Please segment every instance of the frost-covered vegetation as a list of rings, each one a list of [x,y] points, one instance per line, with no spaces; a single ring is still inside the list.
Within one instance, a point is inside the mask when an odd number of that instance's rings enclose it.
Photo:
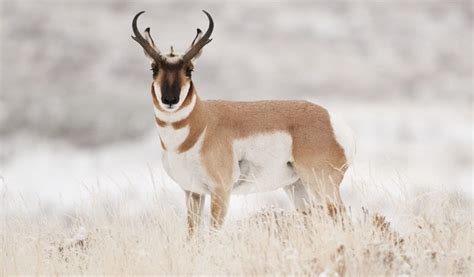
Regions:
[[[220,231],[211,230],[206,222],[198,235],[191,239],[187,238],[183,213],[176,209],[178,203],[149,194],[141,203],[147,207],[139,212],[129,202],[128,190],[120,197],[114,199],[96,187],[89,190],[90,198],[71,212],[38,217],[33,213],[25,211],[21,201],[4,201],[9,192],[2,193],[3,204],[16,212],[3,215],[6,220],[0,230],[1,239],[0,244],[3,274],[64,274],[68,273],[85,274],[203,274],[262,275],[266,274],[335,276],[428,275],[472,275],[474,238],[470,206],[461,196],[436,192],[413,197],[408,195],[394,198],[383,192],[386,201],[391,202],[395,210],[394,224],[381,215],[365,209],[350,209],[348,215],[335,221],[324,213],[315,211],[309,216],[300,215],[290,209],[266,208],[258,212],[229,218]]]

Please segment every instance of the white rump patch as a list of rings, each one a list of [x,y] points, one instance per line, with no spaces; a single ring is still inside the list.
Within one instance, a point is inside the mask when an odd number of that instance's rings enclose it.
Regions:
[[[334,134],[336,138],[336,140],[343,149],[347,160],[347,164],[352,164],[354,160],[356,152],[356,138],[353,131],[343,119],[329,112],[331,125],[333,129]]]
[[[161,103],[161,91],[158,85],[153,83],[157,100],[160,106],[164,111],[158,109],[158,108],[154,107],[154,111],[156,116],[161,120],[169,123],[176,122],[180,121],[187,118],[193,110],[196,103],[196,96],[194,93],[191,100],[191,103],[182,109],[178,110],[181,106],[187,97],[187,93],[189,92],[190,82],[182,87],[180,94],[180,99],[178,103],[171,109],[166,108],[166,106]]]

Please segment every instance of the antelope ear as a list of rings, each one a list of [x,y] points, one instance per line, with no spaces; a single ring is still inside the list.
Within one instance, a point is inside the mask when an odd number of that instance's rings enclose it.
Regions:
[[[149,44],[154,48],[156,52],[160,53],[159,49],[158,48],[155,44],[153,38],[151,36],[150,31],[150,27],[149,27],[145,29],[143,33],[144,37]],[[145,50],[144,52],[145,54],[148,58],[152,60],[153,63],[154,59],[150,56],[149,55]]]
[[[196,35],[188,49],[185,51],[187,52],[194,46],[196,42],[200,40],[203,35],[201,30],[198,28],[197,27],[197,31]],[[196,59],[199,58],[202,53],[202,49],[201,49],[196,56],[193,57],[191,61],[194,62],[195,62]]]

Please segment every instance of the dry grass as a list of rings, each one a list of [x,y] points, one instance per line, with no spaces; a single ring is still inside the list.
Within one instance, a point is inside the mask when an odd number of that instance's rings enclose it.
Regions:
[[[237,219],[229,219],[222,230],[213,231],[205,224],[196,237],[188,241],[185,232],[184,216],[178,215],[172,207],[156,199],[144,212],[132,212],[118,201],[91,201],[76,210],[73,215],[49,216],[35,216],[31,213],[22,211],[21,205],[17,205],[15,212],[5,213],[3,227],[1,231],[1,265],[4,274],[65,274],[69,273],[92,274],[227,274],[261,275],[266,274],[338,276],[398,275],[402,274],[417,275],[472,275],[472,256],[473,240],[471,211],[469,205],[456,198],[431,195],[429,199],[424,199],[423,205],[413,209],[402,203],[404,214],[399,214],[397,227],[392,226],[383,216],[365,210],[349,211],[347,217],[335,221],[322,212],[305,216],[271,207],[249,217]],[[10,211],[15,207],[4,195],[4,208]]]

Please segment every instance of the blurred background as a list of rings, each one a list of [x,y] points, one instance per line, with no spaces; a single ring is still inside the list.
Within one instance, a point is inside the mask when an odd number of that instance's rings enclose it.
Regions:
[[[250,100],[267,99],[306,99],[327,107],[346,120],[357,136],[358,153],[351,177],[343,187],[345,200],[356,204],[359,199],[351,184],[377,184],[387,190],[400,186],[419,192],[435,189],[457,194],[468,202],[472,200],[472,109],[473,83],[473,7],[471,1],[420,0],[406,1],[242,1],[153,1],[27,0],[2,0],[0,5],[0,190],[16,191],[25,199],[39,199],[42,204],[38,208],[47,212],[80,200],[80,191],[90,183],[113,187],[123,183],[147,191],[158,182],[181,196],[179,189],[163,173],[160,162],[160,150],[149,91],[152,74],[142,50],[131,38],[131,20],[138,11],[146,10],[139,23],[142,28],[150,26],[155,41],[165,53],[172,44],[179,53],[186,49],[194,37],[196,27],[207,28],[207,20],[201,9],[211,12],[216,25],[211,43],[205,47],[192,76],[202,99]],[[386,204],[383,198],[371,195],[381,208]],[[130,201],[139,201],[142,195],[129,193]]]

